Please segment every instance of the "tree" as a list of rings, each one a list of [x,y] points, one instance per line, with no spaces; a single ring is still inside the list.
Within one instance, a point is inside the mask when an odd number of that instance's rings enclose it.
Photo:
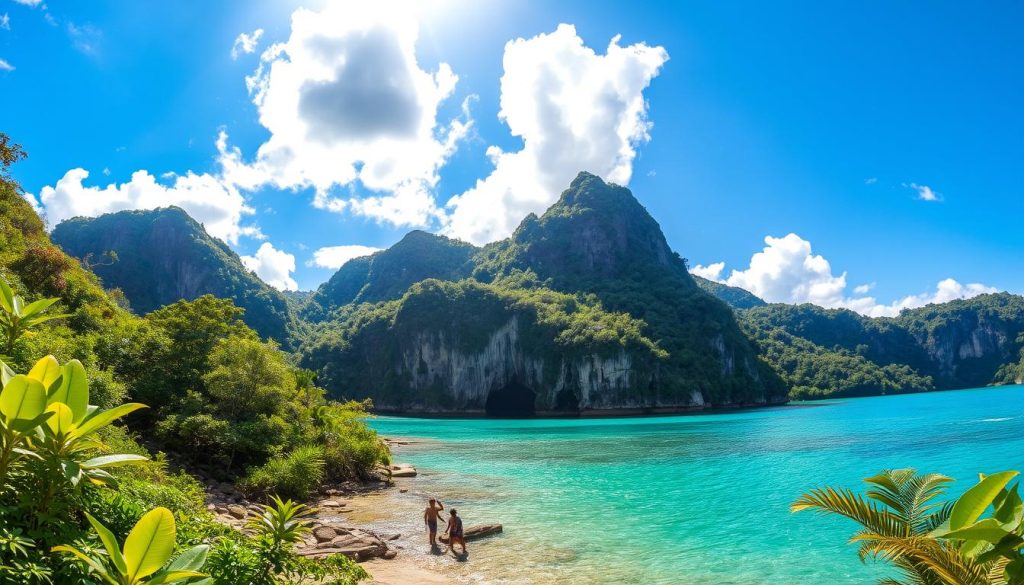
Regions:
[[[0,180],[13,186],[16,191],[21,192],[21,186],[10,176],[9,171],[10,167],[15,163],[26,158],[27,154],[20,144],[14,143],[6,133],[0,132]]]
[[[1024,504],[1018,494],[1018,486],[1007,487],[1018,472],[1004,472],[985,477],[957,500],[944,503],[939,501],[951,479],[939,474],[918,475],[913,469],[885,470],[864,480],[871,486],[863,497],[847,489],[819,488],[805,494],[790,506],[793,512],[808,510],[847,517],[864,527],[850,539],[859,545],[859,554],[862,561],[870,557],[890,561],[900,570],[906,581],[886,577],[879,582],[884,585],[1024,585],[1024,557],[1021,552],[1024,541]],[[980,518],[991,507],[991,517]]]

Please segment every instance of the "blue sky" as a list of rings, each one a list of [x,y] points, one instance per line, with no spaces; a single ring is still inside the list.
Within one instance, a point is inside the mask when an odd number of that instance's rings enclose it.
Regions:
[[[743,286],[771,300],[846,306],[871,314],[992,289],[1024,293],[1024,240],[1017,225],[1024,214],[1024,44],[1019,35],[1024,9],[1021,3],[748,3],[474,2],[450,0],[365,14],[358,4],[262,2],[52,2],[33,5],[0,0],[0,107],[3,128],[31,154],[14,172],[28,192],[40,198],[49,186],[48,215],[89,214],[182,199],[216,219],[219,231],[268,281],[308,289],[327,279],[334,269],[310,265],[317,250],[337,246],[387,247],[415,226],[482,242],[502,236],[529,210],[544,208],[580,169],[624,180],[661,224],[670,244],[707,276]],[[360,66],[376,85],[409,73],[409,58],[416,71],[394,91],[357,92],[340,71]],[[320,36],[328,39],[303,60],[298,48]],[[262,28],[250,53],[235,41]],[[303,6],[309,26],[293,28],[292,15]],[[494,147],[509,155],[494,168]],[[281,164],[282,152],[297,154],[295,161]],[[614,35],[621,49],[605,56]],[[263,53],[279,43],[278,55]]]

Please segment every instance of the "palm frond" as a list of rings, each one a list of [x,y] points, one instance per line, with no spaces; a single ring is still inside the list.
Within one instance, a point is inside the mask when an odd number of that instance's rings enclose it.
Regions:
[[[907,536],[908,528],[901,518],[848,489],[839,490],[829,487],[813,490],[803,495],[791,505],[791,512],[811,510],[821,514],[835,514],[854,520],[873,533],[891,537]]]
[[[957,549],[930,538],[917,536],[907,537],[892,537],[876,534],[865,536],[865,541],[871,545],[866,547],[865,554],[880,559],[892,561],[900,561],[923,578],[935,578],[934,582],[952,585],[989,585],[988,572],[985,567],[959,554]]]

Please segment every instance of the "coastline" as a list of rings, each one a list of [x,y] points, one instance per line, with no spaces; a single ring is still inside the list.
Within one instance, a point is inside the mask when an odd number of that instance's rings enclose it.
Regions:
[[[446,502],[447,494],[426,493],[417,483],[418,471],[408,465],[391,465],[398,477],[393,476],[390,481],[385,480],[387,469],[381,469],[379,480],[359,483],[349,482],[329,487],[303,503],[316,511],[313,515],[314,529],[296,548],[297,554],[315,559],[334,554],[344,554],[356,560],[369,574],[369,578],[360,582],[369,585],[436,585],[455,583],[487,585],[487,581],[475,574],[471,559],[456,559],[443,548],[430,552],[422,522],[422,511],[427,499],[434,497]],[[207,508],[218,522],[240,531],[252,515],[261,512],[257,504],[244,498],[232,484],[201,478],[206,488]],[[384,438],[394,454],[404,448],[429,445],[433,441],[408,438]],[[334,530],[328,538],[320,538],[317,532],[324,529]],[[350,542],[335,545],[336,540],[346,540]]]

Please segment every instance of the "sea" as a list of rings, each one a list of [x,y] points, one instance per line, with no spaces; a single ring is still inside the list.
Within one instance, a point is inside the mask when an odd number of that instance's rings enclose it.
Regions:
[[[1003,387],[809,402],[715,414],[589,419],[456,419],[377,417],[370,422],[382,435],[411,443],[396,449],[396,459],[416,466],[420,473],[403,497],[411,517],[405,525],[422,531],[422,520],[416,516],[421,500],[433,496],[458,509],[466,524],[501,523],[503,534],[470,544],[468,557],[459,561],[444,554],[424,557],[434,568],[451,573],[454,582],[523,585],[554,583],[576,585],[611,584],[865,584],[892,573],[885,563],[860,561],[849,539],[858,526],[844,518],[790,512],[790,504],[806,491],[819,486],[839,486],[864,491],[863,479],[882,470],[907,467],[951,476],[950,498],[975,484],[979,474],[1024,468],[1024,386]]]

